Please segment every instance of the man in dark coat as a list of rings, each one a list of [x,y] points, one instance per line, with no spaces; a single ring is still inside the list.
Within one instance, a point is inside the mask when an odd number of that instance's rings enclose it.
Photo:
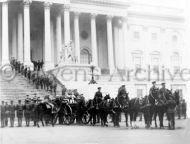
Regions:
[[[27,66],[25,66],[24,69],[24,76],[27,77]]]
[[[22,127],[22,123],[23,113],[23,105],[21,104],[21,100],[18,100],[18,103],[16,107],[17,114],[18,122],[18,127]]]
[[[166,102],[167,99],[166,98],[167,90],[165,86],[165,83],[160,84],[162,85],[162,88],[159,90],[160,98],[162,101]]]
[[[103,96],[101,91],[101,87],[98,87],[98,91],[95,93],[94,100],[93,99],[96,110],[100,109],[99,108],[99,105],[103,99]],[[100,116],[101,115],[97,114],[97,123],[101,122],[100,121]]]
[[[23,107],[24,111],[24,115],[26,123],[26,127],[29,127],[30,123],[30,120],[31,108],[30,100],[28,99],[26,99],[25,102],[24,109]]]
[[[64,97],[66,94],[67,89],[66,88],[64,84],[62,87],[62,96]]]
[[[187,113],[186,115],[187,112],[187,104],[184,98],[182,101],[182,105],[181,103],[182,107],[182,114],[184,117],[185,120],[186,118]]]
[[[154,91],[158,89],[156,86],[156,81],[153,81],[152,83],[152,87],[150,88],[149,93],[151,95],[153,95]]]
[[[31,71],[29,67],[28,66],[27,73],[27,77],[30,83],[31,77]]]
[[[4,128],[5,126],[5,108],[4,101],[2,101],[1,104],[0,109],[1,107],[1,128]]]
[[[9,106],[10,116],[9,114],[10,120],[10,126],[13,127],[14,127],[15,111],[16,109],[15,105],[14,105],[12,100],[11,99],[11,104]]]
[[[8,102],[5,102],[5,124],[6,128],[8,125],[9,111],[9,107]]]

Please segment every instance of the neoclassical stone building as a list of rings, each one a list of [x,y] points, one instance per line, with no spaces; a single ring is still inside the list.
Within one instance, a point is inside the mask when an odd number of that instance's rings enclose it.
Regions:
[[[171,6],[173,1],[168,0],[169,4],[165,5],[156,4],[157,0],[152,4],[145,0],[141,1],[137,0],[49,0],[0,0],[0,65],[6,64],[12,56],[27,65],[32,66],[31,60],[44,60],[44,70],[56,69],[66,65],[72,69],[79,68],[85,68],[89,69],[91,64],[95,65],[100,76],[102,76],[99,80],[99,84],[106,85],[112,85],[114,90],[122,83],[126,84],[131,95],[135,96],[139,96],[147,94],[152,80],[157,78],[155,74],[152,78],[141,81],[136,79],[129,81],[126,79],[120,83],[116,77],[116,82],[105,81],[106,77],[113,73],[115,69],[120,69],[126,75],[126,70],[151,67],[163,70],[163,66],[172,70],[180,70],[189,66],[184,61],[188,57],[186,53],[185,38],[185,22],[184,9],[180,7]],[[187,99],[187,82],[179,76],[175,79],[171,79],[171,73],[167,74],[166,79],[158,79],[161,81],[166,81],[168,88],[180,90],[181,95]],[[81,84],[88,83],[74,79],[70,78],[72,82],[62,82],[70,84],[76,83],[76,87]]]

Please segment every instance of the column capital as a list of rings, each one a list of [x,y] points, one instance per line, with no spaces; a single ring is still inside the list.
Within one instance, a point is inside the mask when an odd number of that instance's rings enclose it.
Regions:
[[[74,11],[74,15],[77,16],[81,15],[80,14],[80,12],[78,11]]]
[[[63,6],[61,5],[56,6],[58,5],[54,6],[53,7],[53,11],[54,11],[56,16],[60,15],[61,14],[63,10]]]
[[[113,20],[111,19],[115,16],[111,15],[108,15],[106,16],[107,20]]]
[[[91,18],[97,18],[95,17],[99,14],[95,13],[91,13],[90,16],[91,14]]]
[[[70,5],[68,4],[64,4],[63,7],[64,7],[64,11],[70,11]]]
[[[29,6],[32,2],[32,0],[23,0],[24,7],[25,6]]]
[[[50,7],[52,4],[52,2],[44,2],[44,7],[46,8],[50,8]]]
[[[5,0],[1,3],[4,4],[8,4],[8,0]]]

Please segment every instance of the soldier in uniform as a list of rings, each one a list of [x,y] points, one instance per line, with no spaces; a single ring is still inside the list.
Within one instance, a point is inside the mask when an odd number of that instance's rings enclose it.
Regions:
[[[27,66],[25,66],[24,71],[24,76],[27,77]]]
[[[151,95],[153,95],[153,92],[157,89],[158,89],[156,86],[156,81],[153,81],[152,83],[152,87],[150,88],[149,93]]]
[[[102,92],[101,91],[101,87],[98,87],[98,90],[95,94],[94,98],[94,102],[96,109],[99,109],[99,105],[103,98]],[[100,121],[100,116],[101,115],[97,114],[97,123],[101,122]]]
[[[0,106],[1,110],[1,128],[4,128],[5,126],[5,108],[4,101],[1,102],[1,108]]]
[[[62,87],[62,96],[64,97],[66,94],[67,89],[66,88],[64,84]]]
[[[182,101],[182,105],[181,103],[182,107],[182,114],[184,117],[185,120],[186,118],[187,113],[186,115],[187,108],[187,104],[184,98]]]
[[[13,101],[11,99],[11,102],[9,106],[10,116],[9,114],[10,120],[10,126],[13,127],[14,127],[14,123],[15,113],[15,109],[16,109],[14,104],[13,106]]]
[[[29,95],[26,95],[25,103],[26,101],[30,102],[31,100],[29,97]]]
[[[5,102],[5,117],[4,122],[5,120],[5,125],[7,128],[8,124],[9,112],[9,107],[8,102]]]
[[[24,111],[24,115],[26,123],[26,127],[29,127],[30,122],[30,118],[31,108],[30,101],[31,100],[27,99],[25,101],[24,109],[23,107]]]
[[[18,73],[22,72],[21,71],[21,64],[19,60],[18,62],[18,66],[17,64],[18,69]]]
[[[29,67],[28,66],[27,73],[27,77],[30,83],[31,77],[31,71]]]
[[[21,67],[21,74],[24,75],[24,64],[22,62]]]
[[[21,100],[18,100],[18,103],[16,107],[17,114],[18,122],[18,127],[22,127],[22,123],[23,113],[23,105],[21,104]]]
[[[164,82],[160,84],[162,85],[162,86],[159,91],[160,97],[160,99],[164,101],[165,103],[167,99],[166,98],[167,88],[166,90],[165,83]]]
[[[161,128],[165,127],[164,126],[163,123],[163,119],[165,111],[165,107],[164,104],[166,103],[167,99],[166,98],[167,90],[165,86],[165,83],[164,82],[160,84],[162,85],[162,86],[160,90],[159,91],[159,100],[162,104],[162,107],[164,108],[160,109],[161,110],[157,113],[159,113],[160,127]]]

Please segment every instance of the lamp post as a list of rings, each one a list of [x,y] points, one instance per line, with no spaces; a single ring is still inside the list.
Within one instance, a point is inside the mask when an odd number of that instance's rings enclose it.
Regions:
[[[90,80],[89,84],[97,84],[97,83],[94,79],[94,71],[95,67],[94,64],[91,64],[91,67],[90,67],[92,74],[91,80]]]

